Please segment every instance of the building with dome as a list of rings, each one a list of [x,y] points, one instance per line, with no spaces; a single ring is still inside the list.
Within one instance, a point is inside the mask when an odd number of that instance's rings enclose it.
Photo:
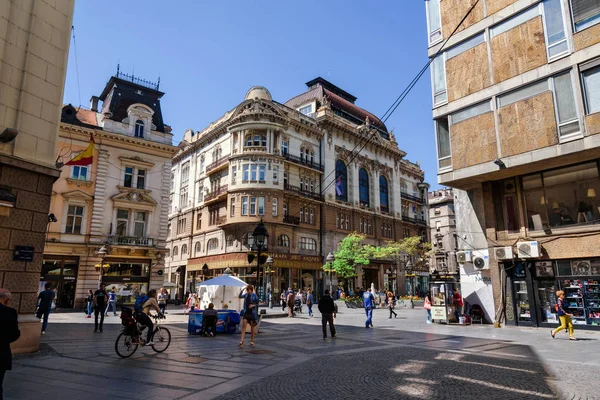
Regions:
[[[247,254],[251,251],[252,233],[259,220],[264,222],[269,234],[267,252],[275,260],[267,281],[275,296],[287,288],[313,287],[318,294],[330,283],[322,271],[325,256],[352,230],[365,234],[369,243],[378,244],[415,235],[427,236],[427,186],[424,182],[424,174],[418,165],[405,160],[393,136],[376,116],[357,106],[355,97],[322,78],[317,78],[307,83],[308,90],[283,104],[274,100],[266,88],[260,86],[250,87],[243,102],[201,131],[188,130],[173,161],[171,180],[171,207],[169,211],[167,279],[179,286],[178,298],[196,289],[196,285],[206,278],[220,274],[228,267],[243,279],[253,284],[265,282],[257,274],[256,261],[249,266]],[[378,288],[402,286],[395,278],[396,265],[392,263],[374,264],[357,271],[357,277],[349,282],[350,287],[367,287],[372,283]],[[334,287],[341,283],[333,276]]]

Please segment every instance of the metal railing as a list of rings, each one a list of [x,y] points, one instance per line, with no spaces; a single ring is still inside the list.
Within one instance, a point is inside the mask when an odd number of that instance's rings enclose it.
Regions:
[[[205,195],[204,197],[204,201],[206,202],[214,199],[221,195],[226,193],[228,189],[228,185],[222,185],[216,190]]]
[[[267,147],[265,146],[244,146],[243,149],[244,152],[265,152],[267,151]]]
[[[206,173],[228,162],[229,158],[227,157],[223,157],[219,159],[206,166]]]
[[[426,200],[422,197],[416,196],[403,191],[401,191],[401,198],[404,199],[415,201],[424,204],[426,204]]]
[[[300,218],[295,216],[285,215],[284,214],[283,221],[285,223],[287,223],[295,225],[299,225],[300,223]]]
[[[118,236],[110,236],[108,240],[109,244],[117,245],[138,246],[150,247],[154,246],[154,242],[152,238],[147,238],[131,236]]]
[[[309,167],[320,171],[324,171],[324,166],[319,163],[312,161],[296,156],[292,155],[288,153],[284,153],[283,156],[286,160],[293,162],[297,164]]]
[[[414,224],[420,225],[427,226],[427,222],[425,219],[421,218],[414,218],[407,216],[403,215],[402,217],[402,221]]]
[[[287,184],[284,184],[284,190],[289,191],[291,191],[299,194],[302,196],[310,198],[319,201],[323,201],[323,196],[317,193],[312,192],[301,189],[299,187]]]

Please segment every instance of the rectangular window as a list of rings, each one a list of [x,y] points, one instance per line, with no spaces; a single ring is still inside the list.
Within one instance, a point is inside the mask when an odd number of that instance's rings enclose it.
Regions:
[[[436,121],[437,131],[437,138],[438,156],[439,164],[438,168],[441,170],[446,168],[450,168],[452,165],[450,139],[448,120],[447,118],[443,118]]]
[[[203,200],[204,191],[204,187],[203,182],[200,182],[199,186],[198,187],[198,201],[200,204]]]
[[[147,213],[141,212],[135,212],[134,231],[134,236],[141,238],[145,237],[146,214]]]
[[[233,196],[230,200],[230,216],[233,217],[235,216],[235,199]]]
[[[451,124],[456,124],[468,119],[491,111],[491,101],[487,101],[470,107],[451,114]]]
[[[564,21],[561,0],[546,0],[543,2],[544,12],[544,16],[546,35],[546,41],[549,59],[553,59],[569,52],[568,44],[565,32]]]
[[[427,8],[428,31],[429,33],[429,44],[431,45],[442,39],[441,25],[440,6],[440,0],[426,0]]]
[[[263,182],[267,179],[265,179],[266,169],[266,165],[262,164],[260,164],[259,167],[259,173],[258,180],[262,182]]]
[[[288,173],[286,172],[285,171],[283,175],[284,183],[284,188],[287,188],[288,184]]]
[[[278,198],[273,198],[272,201],[272,216],[276,217],[277,215],[278,217]]]
[[[248,215],[248,198],[249,197],[245,196],[243,197],[242,198],[242,215],[244,216]]]
[[[201,229],[202,215],[202,213],[198,213],[197,216],[196,225],[196,229],[199,230]]]
[[[596,0],[571,0],[573,19],[576,31],[580,31],[600,22],[600,3]]]
[[[311,207],[310,210],[310,224],[314,224],[315,223],[314,212],[315,214],[315,209]]]
[[[237,171],[237,166],[232,166],[231,174],[232,176],[232,184],[234,184],[236,183]]]
[[[288,141],[282,141],[281,148],[283,156],[288,154],[289,147],[289,145]]]
[[[490,36],[493,37],[497,36],[522,24],[539,15],[540,15],[540,10],[538,5],[535,6],[510,18],[495,26],[491,28],[490,32]]]
[[[503,95],[498,97],[498,108],[535,96],[545,91],[549,90],[548,80],[544,79],[544,80],[534,83]]]
[[[88,180],[88,167],[84,166],[73,166],[71,176],[72,179],[86,181]]]
[[[300,222],[303,222],[304,218],[304,208],[302,207],[300,207]]]
[[[250,197],[250,209],[249,214],[252,215],[256,215],[256,208],[257,198],[255,197]]]
[[[434,105],[442,104],[447,101],[446,79],[445,74],[445,67],[444,54],[440,54],[433,60],[431,69],[433,86],[433,101]]]
[[[190,164],[188,161],[187,163],[183,165],[182,169],[181,178],[181,184],[184,185],[189,181],[189,172]]]
[[[67,218],[65,230],[65,233],[74,234],[81,234],[81,230],[83,217],[83,206],[68,206]]]
[[[593,65],[588,64],[588,69],[584,70],[585,66],[581,67],[583,71],[582,74],[584,97],[585,97],[586,113],[589,114],[600,112],[600,58],[594,62]]]
[[[249,170],[250,166],[248,164],[244,164],[246,165],[243,165],[243,181],[249,181],[250,179]]]
[[[180,198],[180,208],[184,208],[188,206],[188,188],[186,187],[182,188],[181,187]]]
[[[279,166],[273,166],[272,174],[273,178],[273,183],[277,183],[278,182]]]
[[[129,218],[129,212],[128,210],[118,209],[117,212],[117,220],[116,235],[119,236],[127,236],[128,229],[127,229]]]
[[[552,78],[554,87],[555,103],[556,104],[559,129],[559,136],[563,137],[572,134],[576,134],[580,132],[579,121],[576,108],[572,84],[571,74],[570,71],[556,76]]]
[[[203,173],[204,172],[205,162],[204,156],[203,155],[200,159],[200,173]]]
[[[145,183],[146,171],[142,169],[138,169],[137,174],[137,189],[145,189]]]
[[[264,197],[258,197],[258,215],[262,215],[261,216],[265,214],[265,201]]]
[[[448,60],[459,55],[468,50],[475,47],[480,44],[485,42],[485,37],[483,33],[481,33],[466,40],[454,46],[446,51],[446,60]]]
[[[303,114],[308,116],[312,116],[313,111],[312,110],[312,104],[309,104],[309,105],[302,107],[299,110],[299,112]]]
[[[287,216],[288,216],[288,203],[284,201],[283,204],[283,213],[284,217]]]
[[[250,170],[251,168],[250,179],[251,181],[255,181],[257,180],[257,176],[258,166],[257,164],[251,164]]]
[[[127,167],[125,168],[124,183],[124,187],[132,187],[133,182],[133,178],[134,170],[132,167]]]

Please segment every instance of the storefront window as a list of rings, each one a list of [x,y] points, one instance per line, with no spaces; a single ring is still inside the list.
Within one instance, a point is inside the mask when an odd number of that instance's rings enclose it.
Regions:
[[[523,177],[522,181],[524,191],[529,229],[534,230],[542,230],[548,227],[558,227],[596,222],[600,222],[600,204],[597,195],[600,191],[600,181],[598,171],[598,166],[596,162],[589,163],[572,166]]]
[[[600,259],[594,260],[562,260],[557,263],[557,271],[559,276],[558,283],[560,287],[565,293],[565,298],[567,302],[567,312],[573,314],[573,323],[600,326]]]

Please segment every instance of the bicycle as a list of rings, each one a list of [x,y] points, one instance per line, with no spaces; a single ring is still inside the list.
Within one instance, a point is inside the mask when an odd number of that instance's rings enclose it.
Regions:
[[[122,358],[127,358],[133,355],[139,346],[144,346],[146,342],[143,336],[145,336],[142,331],[146,328],[143,324],[142,326],[136,319],[134,328],[136,332],[131,332],[131,328],[125,326],[117,338],[115,344],[115,350],[118,356]],[[154,332],[152,349],[158,353],[164,352],[169,346],[171,342],[171,332],[166,328],[160,326],[160,320],[167,317],[156,315],[150,315],[150,317],[154,319]]]

